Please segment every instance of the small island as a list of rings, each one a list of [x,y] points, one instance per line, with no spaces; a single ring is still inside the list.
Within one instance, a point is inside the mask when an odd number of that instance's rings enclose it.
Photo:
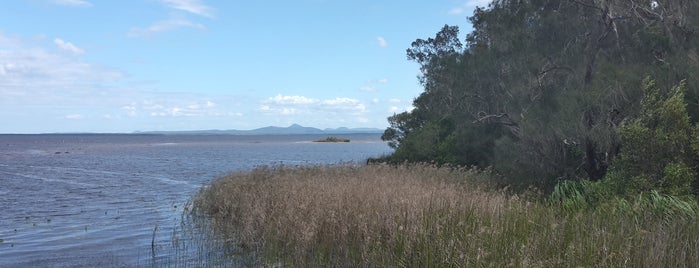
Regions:
[[[350,142],[350,139],[338,137],[326,137],[326,138],[318,140],[313,141],[315,142]]]

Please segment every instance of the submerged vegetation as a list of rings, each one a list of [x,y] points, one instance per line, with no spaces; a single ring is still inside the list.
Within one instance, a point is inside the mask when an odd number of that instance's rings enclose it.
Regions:
[[[259,265],[281,264],[304,267],[317,266],[361,267],[372,266],[428,267],[517,266],[550,267],[582,266],[587,267],[611,266],[644,267],[689,267],[699,262],[699,225],[697,204],[655,192],[630,199],[605,200],[593,206],[575,184],[560,190],[548,200],[534,200],[539,194],[517,195],[486,188],[483,183],[493,175],[485,172],[424,165],[396,166],[374,165],[360,166],[340,166],[288,167],[262,167],[249,172],[238,172],[216,180],[194,198],[194,214],[210,218],[213,229],[226,240],[237,256],[246,256]]]

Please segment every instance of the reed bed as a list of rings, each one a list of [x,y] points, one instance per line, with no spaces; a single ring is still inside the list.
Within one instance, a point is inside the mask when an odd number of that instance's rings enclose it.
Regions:
[[[595,267],[600,266],[623,267],[693,267],[699,263],[699,225],[693,217],[664,217],[651,213],[634,213],[638,208],[620,209],[614,205],[571,212],[546,202],[531,201],[516,195],[487,189],[480,183],[487,175],[471,170],[433,167],[429,165],[393,166],[377,165],[363,166],[339,165],[303,167],[261,167],[248,172],[237,172],[216,180],[198,193],[193,202],[193,214],[210,220],[214,232],[224,239],[234,258],[251,260],[247,264],[264,266],[403,267]]]

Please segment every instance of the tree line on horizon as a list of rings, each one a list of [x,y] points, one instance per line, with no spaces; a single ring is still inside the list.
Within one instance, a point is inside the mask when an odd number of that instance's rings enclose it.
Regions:
[[[696,196],[698,192],[699,156],[699,30],[699,2],[689,0],[495,0],[486,8],[476,8],[469,20],[474,29],[461,41],[458,27],[446,25],[432,38],[415,40],[407,51],[407,58],[419,64],[421,73],[419,81],[425,90],[413,101],[414,109],[388,117],[389,125],[382,137],[396,151],[384,160],[395,163],[420,162],[490,168],[508,185],[527,187],[532,186],[549,191],[564,180],[603,182],[616,193],[631,194],[652,190],[674,195]]]

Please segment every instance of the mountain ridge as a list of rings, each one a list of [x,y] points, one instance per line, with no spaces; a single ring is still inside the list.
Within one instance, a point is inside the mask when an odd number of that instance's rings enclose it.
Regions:
[[[201,130],[179,131],[138,131],[133,133],[144,134],[217,134],[240,135],[280,135],[303,134],[378,134],[383,133],[383,130],[378,128],[348,128],[346,127],[330,128],[321,129],[313,127],[307,127],[297,124],[293,124],[287,127],[270,126],[247,130],[238,130],[234,129],[222,130]]]

